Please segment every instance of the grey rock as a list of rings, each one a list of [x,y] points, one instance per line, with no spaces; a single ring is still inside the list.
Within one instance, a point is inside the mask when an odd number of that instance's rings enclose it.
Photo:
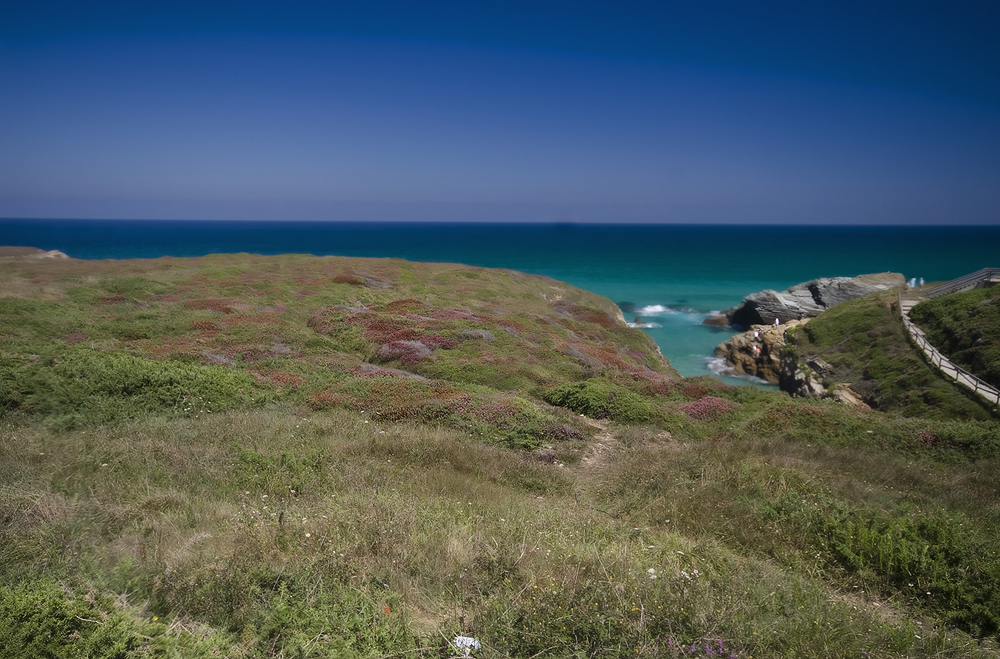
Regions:
[[[211,362],[223,364],[230,365],[234,364],[233,360],[223,355],[218,354],[210,352],[206,350],[200,353]]]
[[[431,355],[432,350],[420,341],[410,340],[404,341],[395,341],[387,343],[381,346],[377,353],[377,357],[381,360],[388,361],[405,357],[411,359],[422,359]]]
[[[275,338],[272,344],[272,355],[290,355],[292,352],[292,350],[281,342],[279,339]]]
[[[881,290],[885,290],[904,285],[905,279],[900,273],[878,273],[849,277],[822,278],[798,284],[782,292],[767,290],[748,295],[739,306],[723,312],[732,325],[747,327],[758,324],[773,324],[776,319],[781,323],[813,317],[848,300],[859,298]]]
[[[381,368],[373,364],[363,363],[356,369],[361,373],[375,375],[384,375],[408,378],[417,380],[426,381],[426,377],[405,370],[390,368]]]
[[[830,377],[834,374],[834,367],[824,360],[818,357],[814,356],[806,359],[806,366],[823,378]]]
[[[475,330],[463,330],[459,333],[462,339],[473,340],[482,340],[491,343],[495,341],[495,335],[490,331],[483,329],[477,329]]]
[[[870,411],[871,407],[864,402],[859,394],[852,389],[849,384],[839,384],[830,392],[829,397],[851,407]]]

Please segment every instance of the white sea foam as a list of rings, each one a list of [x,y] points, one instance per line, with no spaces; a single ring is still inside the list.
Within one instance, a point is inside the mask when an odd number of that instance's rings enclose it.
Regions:
[[[771,385],[768,381],[758,377],[750,375],[736,373],[728,364],[724,358],[710,357],[706,359],[706,369],[720,377],[736,378],[742,380],[756,384]]]
[[[658,323],[646,322],[641,322],[637,323],[633,322],[626,322],[627,326],[634,328],[641,328],[645,329],[652,328],[659,328],[663,326]]]
[[[714,357],[709,357],[706,361],[707,369],[719,376],[735,376],[733,369],[728,364],[724,358]]]
[[[677,311],[666,306],[657,304],[637,308],[636,311],[639,315],[653,315],[677,313]]]

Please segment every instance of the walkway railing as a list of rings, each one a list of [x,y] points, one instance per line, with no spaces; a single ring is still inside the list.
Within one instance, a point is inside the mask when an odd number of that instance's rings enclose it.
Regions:
[[[931,298],[949,293],[972,289],[989,282],[994,281],[1000,281],[1000,268],[985,268],[978,271],[928,289],[921,292],[921,297],[927,298]]]
[[[927,357],[931,364],[937,368],[946,376],[970,389],[996,406],[1000,406],[1000,390],[951,362],[926,339],[922,330],[913,323],[908,314],[911,305],[904,305],[901,291],[898,296],[900,315],[910,337]],[[1000,268],[985,268],[976,272],[922,291],[918,296],[923,299],[935,297],[949,293],[972,289],[989,282],[1000,280]]]

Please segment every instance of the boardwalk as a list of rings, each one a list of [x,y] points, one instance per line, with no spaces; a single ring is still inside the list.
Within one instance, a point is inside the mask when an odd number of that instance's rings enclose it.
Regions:
[[[900,313],[905,326],[914,342],[925,354],[929,362],[940,370],[942,374],[968,388],[984,398],[995,406],[1000,406],[1000,390],[979,379],[970,373],[955,365],[930,344],[923,331],[910,320],[909,313],[912,308],[923,299],[957,291],[966,290],[979,286],[1000,281],[1000,268],[988,268],[927,290],[921,293],[912,289],[900,294],[899,299]]]

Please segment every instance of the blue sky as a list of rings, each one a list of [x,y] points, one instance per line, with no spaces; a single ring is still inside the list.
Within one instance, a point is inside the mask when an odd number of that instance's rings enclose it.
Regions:
[[[557,221],[735,223],[1000,224],[1000,3],[805,2],[384,2],[344,3],[180,2],[39,2],[0,5],[0,217],[207,219]]]

